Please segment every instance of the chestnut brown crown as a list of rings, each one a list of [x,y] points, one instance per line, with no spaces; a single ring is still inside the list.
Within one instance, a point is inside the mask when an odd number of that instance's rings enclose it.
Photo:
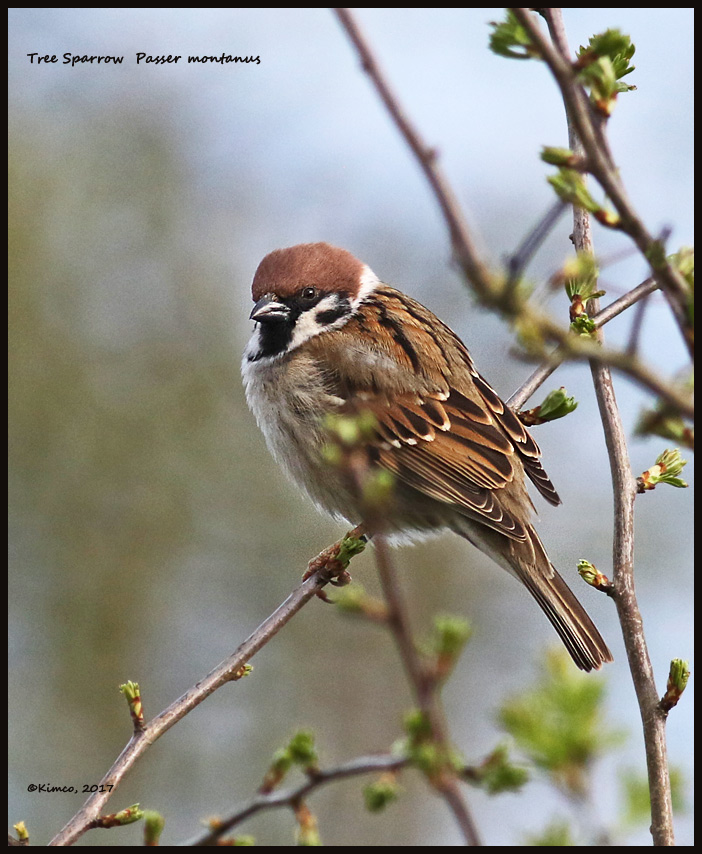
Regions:
[[[304,286],[313,286],[321,291],[345,293],[352,297],[357,294],[365,265],[348,251],[324,242],[297,245],[273,251],[264,257],[257,269],[252,284],[252,300],[257,301],[267,294],[273,294],[282,298],[291,296]]]

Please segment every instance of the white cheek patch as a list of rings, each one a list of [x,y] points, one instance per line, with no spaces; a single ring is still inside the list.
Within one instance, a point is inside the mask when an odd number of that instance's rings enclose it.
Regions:
[[[321,327],[315,318],[316,309],[304,312],[300,315],[296,322],[290,344],[290,349],[297,347],[312,337],[320,333],[326,327]]]
[[[338,318],[330,323],[322,323],[317,317],[338,308],[340,299],[338,294],[327,294],[315,307],[303,312],[296,321],[290,344],[290,349],[300,346],[306,341],[322,332],[343,326],[351,316],[351,311],[347,310]]]
[[[313,337],[325,331],[336,329],[344,325],[356,311],[359,305],[375,291],[381,283],[375,273],[367,266],[363,266],[359,279],[358,293],[351,301],[337,293],[329,293],[314,307],[302,312],[295,321],[291,336],[283,350],[260,358],[265,363],[279,358],[288,352],[300,346]],[[259,323],[255,328],[244,355],[250,359],[260,353],[262,344]]]

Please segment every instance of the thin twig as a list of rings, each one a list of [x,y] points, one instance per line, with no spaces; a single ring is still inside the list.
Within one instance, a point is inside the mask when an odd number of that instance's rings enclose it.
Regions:
[[[674,845],[672,806],[665,737],[665,715],[660,711],[654,676],[643,630],[643,625],[634,589],[634,505],[636,494],[636,481],[631,470],[625,432],[616,399],[609,366],[591,361],[591,370],[608,452],[612,477],[614,498],[613,572],[614,596],[624,637],[626,651],[642,718],[651,796],[652,834],[655,845]],[[569,51],[560,9],[551,8],[543,10],[557,51],[563,59],[568,59]],[[573,240],[576,251],[593,252],[588,212],[575,208]],[[578,124],[572,118],[570,102],[564,95],[571,148],[577,155],[582,153]],[[598,300],[590,300],[593,310],[598,309]],[[598,334],[602,341],[601,329]]]
[[[651,829],[654,845],[674,845],[673,817],[665,731],[666,715],[661,711],[652,667],[643,630],[643,622],[636,597],[634,581],[634,543],[633,532],[636,483],[629,466],[623,429],[619,415],[608,369],[603,366],[593,367],[598,404],[603,424],[612,474],[614,501],[613,573],[614,595],[630,669],[642,719],[651,801]]]
[[[393,92],[355,18],[348,8],[333,8],[336,15],[358,52],[364,70],[370,77],[380,97],[398,128],[418,160],[419,164],[434,192],[449,229],[454,255],[479,293],[487,294],[490,290],[490,272],[482,261],[465,220],[460,206],[447,179],[438,163],[436,150],[426,144],[401,107],[399,100]]]
[[[628,354],[587,345],[592,343],[578,338],[533,305],[515,298],[515,288],[507,287],[492,275],[478,254],[475,242],[466,223],[457,200],[437,161],[437,151],[426,144],[402,108],[398,99],[381,71],[380,66],[351,11],[345,8],[334,8],[335,12],[360,57],[363,69],[367,72],[387,110],[416,158],[430,185],[444,216],[450,235],[454,256],[480,299],[512,318],[519,316],[529,326],[540,332],[544,339],[564,347],[564,354],[573,359],[597,359],[612,365],[648,389],[686,417],[692,417],[693,411],[690,395],[676,389],[667,378],[660,377],[650,368]]]
[[[511,8],[514,14],[527,31],[534,45],[557,81],[567,108],[569,118],[587,156],[588,171],[597,179],[621,218],[620,228],[631,237],[649,264],[667,298],[689,352],[693,354],[693,343],[692,332],[687,318],[688,288],[681,274],[667,261],[662,251],[661,240],[653,237],[648,231],[629,200],[606,141],[600,122],[595,121],[588,97],[573,68],[568,54],[564,54],[550,43],[527,8]],[[543,15],[548,16],[549,9],[543,9]]]
[[[87,830],[90,822],[98,817],[104,806],[126,774],[148,747],[165,733],[170,728],[221,686],[237,678],[243,666],[311,599],[329,582],[329,575],[321,568],[295,588],[287,598],[238,648],[234,653],[222,662],[211,672],[144,726],[143,731],[134,734],[112,766],[100,782],[98,789],[49,844],[54,846],[71,845]]]
[[[396,641],[404,667],[420,708],[431,728],[433,743],[448,758],[450,746],[444,712],[439,698],[436,680],[429,677],[419,657],[409,624],[408,613],[387,544],[382,536],[377,535],[373,539],[379,576],[388,608],[388,624]],[[452,811],[468,845],[475,846],[481,844],[475,823],[460,790],[457,776],[447,768],[431,782]]]
[[[560,350],[556,349],[553,353],[551,358],[539,365],[521,386],[506,400],[506,404],[515,412],[519,412],[526,402],[557,369],[562,363],[564,358]]]
[[[633,305],[640,302],[660,287],[655,278],[649,278],[620,297],[596,313],[592,318],[597,328],[599,328],[614,318]]]
[[[567,357],[567,353],[561,348],[556,348],[551,354],[527,379],[512,395],[506,402],[513,410],[518,411],[522,408],[524,404],[535,392],[557,369]],[[628,308],[647,297],[659,287],[655,279],[649,278],[595,314],[592,318],[596,328],[601,327]],[[627,353],[631,358],[635,354]]]
[[[507,265],[508,273],[508,288],[514,287],[521,278],[526,267],[566,210],[567,205],[558,199],[529,233],[523,241],[509,257]]]
[[[391,754],[373,756],[359,757],[334,768],[316,771],[312,777],[294,788],[255,796],[225,819],[218,820],[215,827],[186,844],[197,847],[215,845],[222,837],[236,826],[261,811],[283,807],[292,807],[316,789],[333,782],[361,775],[399,770],[409,764],[409,759]]]

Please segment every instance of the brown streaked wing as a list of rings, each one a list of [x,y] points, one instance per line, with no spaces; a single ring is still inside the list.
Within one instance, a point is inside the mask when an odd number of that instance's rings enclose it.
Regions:
[[[368,399],[360,396],[348,398],[343,409],[348,412],[371,412],[376,420],[377,438],[374,444],[374,456],[380,465],[393,472],[402,483],[442,503],[454,505],[457,511],[490,527],[511,539],[522,541],[527,537],[521,522],[505,509],[500,501],[500,489],[513,481],[515,474],[510,457],[514,456],[513,446],[493,424],[475,424],[454,414],[452,421],[440,401],[430,400],[426,404],[416,395],[398,396],[391,402],[384,398]],[[446,414],[437,430],[440,413]]]
[[[455,334],[424,307],[402,293],[383,285],[360,306],[357,312],[344,327],[311,341],[309,346],[335,366],[330,373],[330,391],[347,402],[341,410],[353,413],[370,410],[377,420],[377,434],[372,453],[379,463],[395,473],[400,481],[434,499],[455,506],[457,510],[512,539],[522,541],[526,538],[524,525],[503,506],[500,490],[521,478],[519,459],[539,490],[555,504],[558,497],[538,461],[539,448],[514,415],[475,370],[468,351]],[[368,357],[357,342],[366,341]]]
[[[556,490],[545,471],[540,461],[541,451],[536,442],[526,428],[514,413],[499,397],[492,387],[476,371],[474,375],[475,385],[497,420],[511,440],[521,459],[526,473],[543,497],[554,506],[560,504],[561,500]]]
[[[424,357],[430,351],[432,364],[440,369],[449,383],[450,395],[447,404],[472,422],[490,424],[495,420],[511,441],[523,464],[525,472],[544,498],[554,506],[562,503],[540,460],[541,453],[537,443],[514,413],[506,405],[486,380],[475,370],[468,350],[452,330],[440,321],[441,327],[446,334],[440,337],[435,332],[436,318],[423,306],[400,292],[385,286],[381,289],[385,298],[392,297],[388,302],[389,308],[383,308],[384,313],[393,320],[388,324],[402,330],[401,347],[420,351]],[[411,361],[415,365],[419,361],[414,355]]]
[[[431,454],[432,445],[427,444],[418,447],[384,448],[379,451],[378,459],[380,464],[394,473],[400,481],[427,496],[445,504],[450,504],[460,513],[490,528],[511,539],[521,542],[527,540],[524,525],[499,503],[493,490],[476,485],[442,457]]]

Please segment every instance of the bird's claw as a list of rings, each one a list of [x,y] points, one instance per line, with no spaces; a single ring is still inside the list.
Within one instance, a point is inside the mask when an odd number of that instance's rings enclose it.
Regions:
[[[303,576],[303,582],[321,570],[323,579],[334,586],[339,587],[348,585],[352,579],[342,562],[338,558],[341,543],[336,543],[323,551],[309,562],[308,567]],[[332,604],[332,599],[331,601],[322,587],[316,594],[323,601]]]

